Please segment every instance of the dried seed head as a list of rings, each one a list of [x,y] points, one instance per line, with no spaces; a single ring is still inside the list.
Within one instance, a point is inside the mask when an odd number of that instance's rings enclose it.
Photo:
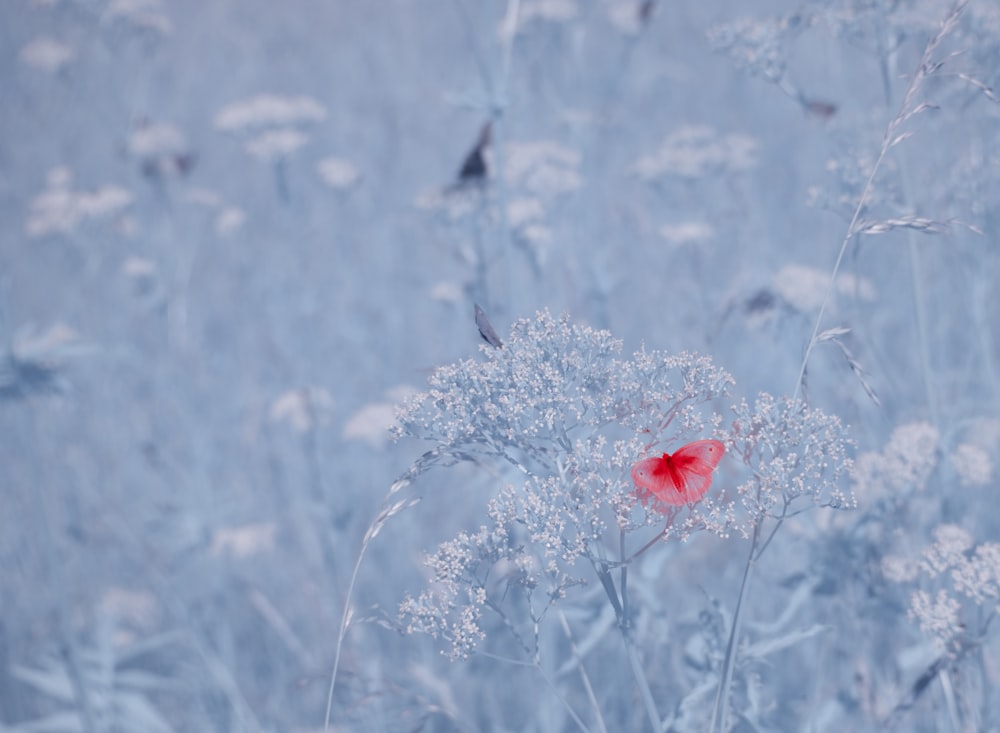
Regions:
[[[502,348],[503,344],[482,308],[477,303],[475,306],[475,321],[481,336],[487,343],[496,348]]]

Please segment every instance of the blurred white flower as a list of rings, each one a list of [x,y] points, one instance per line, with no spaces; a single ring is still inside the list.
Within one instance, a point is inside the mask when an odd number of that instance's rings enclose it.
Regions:
[[[971,557],[962,559],[952,570],[951,577],[957,591],[970,598],[978,605],[991,600],[995,605],[1000,597],[1000,543],[983,543],[977,547]],[[994,610],[1000,610],[994,605]]]
[[[222,209],[216,216],[214,226],[216,233],[220,236],[229,236],[242,227],[246,220],[246,212],[239,207],[229,206]]]
[[[520,197],[512,200],[507,206],[508,222],[512,230],[516,241],[528,251],[536,268],[543,268],[548,259],[549,248],[553,240],[552,230],[545,224],[545,213],[542,201],[535,197]]]
[[[524,196],[513,198],[509,201],[507,207],[507,214],[508,222],[511,227],[516,228],[537,222],[543,220],[545,212],[541,200],[536,197],[530,197]]]
[[[1000,543],[986,542],[975,546],[973,536],[963,528],[956,525],[944,524],[934,530],[934,541],[923,552],[918,566],[924,583],[938,588],[935,597],[921,587],[912,593],[909,617],[919,622],[921,630],[934,636],[936,644],[942,649],[953,649],[958,636],[969,634],[976,636],[984,634],[983,617],[984,609],[989,618],[1000,609]],[[900,582],[913,582],[916,578],[904,577]],[[979,608],[988,603],[988,609]]]
[[[783,78],[787,54],[786,46],[794,35],[797,26],[785,18],[761,19],[751,18],[739,18],[725,23],[721,23],[710,28],[707,35],[713,50],[726,53],[739,67],[745,68],[751,73],[773,82]]]
[[[305,96],[289,97],[267,94],[260,94],[246,100],[228,105],[215,116],[215,124],[218,129],[231,132],[272,127],[283,127],[296,124],[323,121],[326,117],[326,110],[317,100]]]
[[[274,550],[276,526],[273,522],[248,524],[236,527],[220,528],[214,532],[212,539],[210,553],[215,556],[227,555],[236,558],[245,558]]]
[[[668,176],[677,176],[685,178],[699,178],[714,174],[743,171],[755,167],[758,145],[754,138],[742,134],[719,135],[712,127],[705,126],[686,125],[669,134],[656,152],[642,157],[633,165],[633,170],[642,180],[651,181]]]
[[[446,281],[441,281],[434,284],[431,290],[431,298],[439,302],[452,303],[459,303],[463,297],[463,290],[458,284]]]
[[[932,577],[936,576],[961,563],[964,559],[964,553],[973,547],[974,541],[972,535],[963,528],[952,524],[943,524],[934,529],[934,542],[924,550],[921,568]]]
[[[534,20],[546,21],[550,23],[565,23],[575,19],[580,12],[575,0],[525,0],[521,5],[521,11],[518,17],[519,30],[523,28]]]
[[[773,276],[772,285],[777,294],[799,312],[808,313],[816,310],[821,306],[829,285],[830,279],[827,274],[815,268],[802,265],[790,264],[784,266]]]
[[[828,273],[810,266],[792,263],[782,267],[772,278],[772,286],[776,294],[797,311],[804,313],[810,313],[819,309],[830,285],[830,278]],[[842,274],[837,277],[835,285],[835,292],[851,298],[856,297],[861,300],[870,301],[875,298],[875,287],[869,279],[848,274]]]
[[[46,37],[40,37],[31,41],[22,47],[19,54],[19,60],[26,65],[45,72],[53,73],[59,70],[69,62],[74,56],[73,49],[69,46],[53,39]]]
[[[714,227],[703,221],[686,221],[663,225],[658,232],[672,248],[678,248],[688,245],[697,246],[711,239],[715,233]]]
[[[172,24],[168,17],[162,9],[160,0],[111,0],[105,11],[105,17],[109,20],[124,20],[141,29],[154,31],[167,35],[172,31]]]
[[[935,597],[922,590],[915,591],[911,597],[911,607],[909,613],[910,618],[917,620],[922,631],[934,636],[937,644],[943,649],[948,641],[960,631],[959,613],[961,609],[961,604],[947,593],[944,589],[940,589]]]
[[[334,157],[327,157],[317,163],[317,168],[321,178],[330,187],[339,190],[347,190],[357,185],[361,180],[361,174],[353,164],[346,160]]]
[[[379,402],[365,405],[351,416],[343,428],[342,434],[343,438],[362,440],[369,443],[373,449],[383,448],[390,438],[389,430],[396,424],[395,412],[397,407],[391,403]]]
[[[270,415],[271,421],[289,424],[296,432],[305,432],[313,429],[319,425],[326,423],[333,406],[333,398],[326,389],[314,387],[307,387],[290,390],[277,397],[271,405]]]
[[[297,130],[290,128],[282,128],[263,132],[246,143],[246,149],[251,155],[264,161],[271,161],[285,157],[307,143],[309,139],[307,135]]]
[[[169,123],[156,122],[146,119],[140,119],[137,123],[128,143],[129,153],[139,160],[143,174],[152,178],[160,178],[166,176],[187,174],[194,165],[196,158],[192,152],[184,135],[176,126]]]
[[[578,171],[582,159],[579,153],[557,142],[544,140],[525,142],[510,142],[505,149],[506,160],[505,177],[510,184],[528,193],[542,196],[566,193],[577,189],[583,184]]]
[[[387,390],[388,401],[370,403],[362,407],[349,418],[342,431],[343,438],[366,441],[373,449],[382,449],[392,436],[390,431],[398,425],[396,414],[400,405],[417,393],[417,389],[404,385]]]
[[[547,248],[551,243],[553,239],[553,234],[549,228],[541,224],[534,224],[520,228],[515,234],[521,242],[531,246],[539,265],[544,264],[546,258]]]
[[[57,168],[50,172],[46,189],[32,200],[26,224],[26,233],[33,238],[52,234],[72,234],[81,223],[89,219],[104,219],[120,213],[132,203],[134,196],[125,189],[115,185],[105,185],[92,192],[74,191],[70,188],[72,175],[68,168]]]
[[[30,206],[30,211],[26,224],[26,233],[32,237],[39,237],[54,233],[71,234],[75,229],[81,218],[76,206],[76,199],[73,193],[68,190],[60,189],[50,189],[40,194],[33,199]]]
[[[877,496],[885,492],[898,492],[904,489],[922,491],[937,462],[938,431],[927,422],[915,422],[896,427],[882,453],[866,452],[857,458],[852,476],[854,486],[857,493],[867,496]]]
[[[57,366],[68,356],[78,353],[85,348],[81,337],[77,331],[64,323],[57,322],[40,332],[31,327],[20,329],[12,341],[11,352],[15,359],[22,363],[31,363],[50,366]]]
[[[634,35],[640,31],[642,24],[642,9],[643,3],[632,0],[606,0],[605,5],[605,12],[612,25],[620,32],[627,35]]]
[[[135,197],[125,189],[114,185],[105,185],[93,192],[78,192],[77,197],[77,207],[80,214],[85,218],[98,218],[110,216],[130,205]]]
[[[949,458],[953,469],[959,477],[962,486],[983,486],[989,484],[993,478],[993,468],[991,456],[987,451],[978,446],[966,443],[958,446]]]
[[[892,555],[884,556],[881,563],[882,571],[885,577],[890,580],[897,583],[909,582],[917,578],[919,574],[920,568],[918,563],[912,559],[904,557]]]
[[[51,188],[63,188],[67,187],[72,183],[73,175],[70,168],[66,166],[60,166],[50,170],[46,177],[47,185]]]
[[[418,193],[414,203],[418,209],[442,212],[451,221],[459,220],[478,210],[478,190],[470,188],[463,189],[459,188],[443,191],[435,186]]]
[[[149,277],[155,274],[156,270],[156,266],[153,260],[130,255],[124,262],[122,266],[122,272],[126,277],[133,278],[142,278]]]
[[[182,132],[174,124],[143,121],[134,130],[128,142],[129,152],[138,157],[144,158],[170,154],[175,154],[187,151],[187,142]]]
[[[873,301],[876,296],[875,286],[870,279],[848,273],[843,273],[837,276],[836,290],[843,295],[856,298],[863,301]]]

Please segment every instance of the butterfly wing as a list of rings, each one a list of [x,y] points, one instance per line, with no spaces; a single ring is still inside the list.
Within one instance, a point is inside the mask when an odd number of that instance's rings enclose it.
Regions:
[[[724,443],[716,440],[701,440],[689,444],[678,449],[672,456],[675,472],[679,478],[679,493],[684,498],[676,503],[691,503],[699,501],[708,490],[711,484],[714,470],[722,459],[725,451]]]
[[[645,505],[651,500],[666,505],[679,506],[700,501],[711,485],[713,471],[721,460],[725,450],[722,442],[714,440],[701,440],[681,447],[672,455],[666,454],[641,460],[632,467],[632,478],[637,488],[636,495]]]
[[[645,506],[650,499],[656,499],[661,494],[668,494],[674,484],[670,476],[667,453],[663,457],[647,458],[636,463],[632,469],[632,479],[637,488],[635,493]]]

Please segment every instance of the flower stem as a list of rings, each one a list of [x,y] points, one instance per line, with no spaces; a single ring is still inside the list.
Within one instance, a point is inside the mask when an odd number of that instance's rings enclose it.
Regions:
[[[324,733],[329,730],[334,692],[343,645],[350,619],[352,595],[356,584],[360,568],[368,547],[367,537],[361,548],[354,566],[345,597],[344,606],[337,638],[333,668],[331,672],[323,729]]]
[[[601,714],[599,703],[592,684],[588,675],[581,655],[574,641],[572,633],[564,612],[560,610],[558,614],[558,618],[569,643],[571,652],[576,662],[581,680],[595,716],[596,722],[600,733],[608,733],[606,725]]]
[[[622,565],[622,592],[620,596],[606,564],[595,560],[594,566],[608,599],[615,611],[618,626],[635,680],[654,733],[659,733],[661,729],[661,722],[651,690],[636,648],[630,634],[629,621],[627,611],[627,600],[624,596],[625,583],[627,582],[626,567]]]
[[[633,674],[637,682],[642,699],[654,733],[659,733],[661,729],[661,724],[658,711],[637,651],[626,629],[620,626]]]
[[[756,552],[762,520],[758,520],[754,527],[752,541],[747,560],[733,617],[723,665],[723,670],[720,682],[710,728],[711,733],[725,733],[726,728],[729,704],[729,692],[736,660],[738,640],[742,617],[742,605],[748,586],[752,568],[756,560]]]

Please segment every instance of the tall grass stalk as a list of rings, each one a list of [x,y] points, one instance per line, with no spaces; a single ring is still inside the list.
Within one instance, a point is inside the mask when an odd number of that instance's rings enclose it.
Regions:
[[[850,241],[861,233],[861,214],[870,201],[874,187],[874,182],[890,149],[905,139],[906,135],[900,133],[901,125],[916,115],[932,108],[926,103],[914,104],[916,95],[929,75],[934,73],[936,67],[931,58],[943,39],[955,26],[968,0],[958,0],[954,5],[935,36],[928,41],[916,70],[906,91],[898,112],[886,127],[879,153],[865,184],[842,241],[821,306],[817,315],[811,336],[807,344],[793,392],[793,401],[797,401],[804,383],[806,370],[813,348],[820,342],[818,338],[824,317],[835,289],[838,275]]]
[[[861,214],[871,199],[875,180],[890,149],[907,137],[901,133],[902,125],[916,115],[931,108],[927,103],[915,104],[916,95],[929,75],[933,74],[938,66],[932,60],[935,52],[942,41],[955,27],[967,0],[957,0],[942,23],[938,31],[928,42],[906,91],[898,112],[886,127],[877,158],[867,179],[840,246],[823,300],[815,321],[813,330],[806,347],[793,391],[793,403],[798,401],[803,387],[809,359],[816,344],[820,342],[820,329],[835,288],[837,279],[850,241],[861,232]],[[725,733],[728,729],[727,722],[732,679],[739,646],[744,599],[749,589],[751,572],[756,561],[766,545],[758,548],[763,516],[755,526],[735,608],[710,729],[711,733]],[[911,261],[914,265],[915,288],[919,277],[919,260],[915,256],[911,242]],[[927,370],[926,344],[921,342],[921,354]],[[922,294],[917,290],[918,301]]]
[[[326,709],[324,719],[324,733],[328,733],[332,711],[333,698],[344,641],[353,615],[352,608],[353,595],[360,569],[368,548],[390,517],[414,505],[419,501],[418,497],[405,498],[393,501],[394,495],[411,484],[414,477],[427,465],[436,460],[437,454],[430,450],[399,479],[393,483],[384,499],[380,510],[367,528],[347,587],[335,649],[333,666],[331,672]]]

